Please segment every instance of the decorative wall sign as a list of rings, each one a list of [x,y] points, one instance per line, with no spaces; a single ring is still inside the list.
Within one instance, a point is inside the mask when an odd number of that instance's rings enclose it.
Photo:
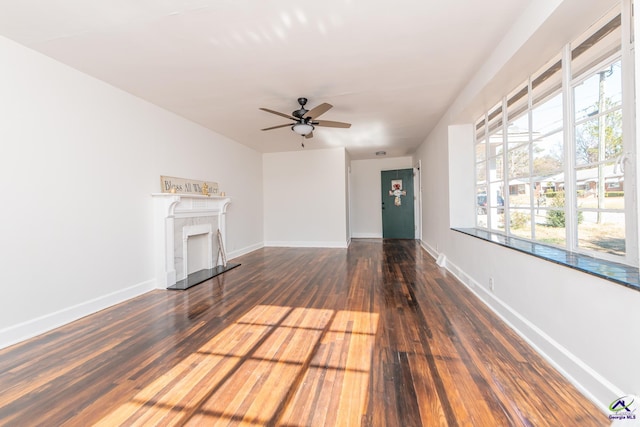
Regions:
[[[164,193],[189,194],[197,194],[218,196],[218,183],[214,182],[194,180],[195,179],[188,179],[165,176],[161,176],[161,192]]]
[[[389,191],[389,195],[395,197],[394,201],[394,205],[397,206],[401,206],[401,196],[406,196],[406,191],[402,191],[402,181],[403,180],[400,179],[396,180],[392,180],[391,183],[391,190]]]

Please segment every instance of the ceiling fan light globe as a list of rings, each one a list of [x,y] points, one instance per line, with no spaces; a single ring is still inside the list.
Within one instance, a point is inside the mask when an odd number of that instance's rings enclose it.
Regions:
[[[297,133],[303,136],[305,136],[310,133],[314,130],[314,126],[313,126],[309,124],[301,123],[297,123],[292,126],[292,130]]]

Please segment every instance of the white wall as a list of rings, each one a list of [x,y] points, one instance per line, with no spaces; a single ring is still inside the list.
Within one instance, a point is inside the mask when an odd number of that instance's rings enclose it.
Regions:
[[[345,178],[345,208],[346,210],[345,215],[346,225],[345,234],[345,238],[347,242],[347,247],[351,241],[351,208],[350,204],[351,194],[351,158],[348,152],[345,150],[345,162],[344,166]]]
[[[381,177],[380,172],[384,170],[407,169],[413,167],[412,157],[399,157],[364,160],[352,160],[351,165],[351,198],[352,238],[382,238],[381,188]]]
[[[264,209],[264,238],[266,246],[335,247],[347,247],[347,216],[345,158],[346,154],[344,148],[320,150],[307,150],[279,153],[268,153],[263,155]]]
[[[448,179],[449,193],[454,194],[456,197],[449,198],[449,223],[451,227],[474,227],[476,218],[474,209],[469,209],[469,203],[476,204],[476,191],[475,186],[469,184],[475,179],[470,174],[472,174],[475,166],[475,151],[473,148],[473,125],[467,124],[465,125],[453,125],[448,127],[448,164],[456,166],[448,168]]]
[[[507,82],[516,74],[526,75],[526,71],[513,66],[522,58],[538,57],[541,51],[535,40],[553,39],[560,45],[572,38],[571,28],[587,28],[593,21],[578,22],[586,11],[602,12],[606,2],[568,0],[533,2],[524,13],[526,25],[517,22],[496,50],[454,102],[446,115],[418,150],[417,157],[422,160],[423,208],[423,245],[435,256],[443,253],[447,258],[446,267],[455,274],[553,363],[590,398],[599,404],[603,410],[616,398],[625,394],[640,394],[640,339],[637,334],[640,323],[640,292],[614,283],[450,230],[450,221],[468,223],[468,217],[449,210],[466,206],[473,211],[473,173],[466,156],[457,161],[456,153],[473,149],[470,136],[465,138],[461,118],[475,107],[493,103],[499,99],[482,99],[502,83],[503,89],[511,89]],[[495,290],[490,290],[488,284],[490,276],[495,280]],[[467,181],[470,188],[463,188],[463,181]],[[469,123],[476,117],[470,115]]]
[[[0,181],[3,187],[0,209],[0,270],[2,274],[2,296],[0,300],[0,348],[154,288],[152,194],[160,190],[160,175],[217,181],[232,199],[227,222],[227,249],[231,257],[261,246],[263,237],[262,210],[262,158],[259,153],[1,37],[0,40],[0,107],[2,152],[0,156]]]

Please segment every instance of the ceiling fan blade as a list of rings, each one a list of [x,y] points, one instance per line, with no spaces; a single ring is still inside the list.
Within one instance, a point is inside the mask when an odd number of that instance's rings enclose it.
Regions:
[[[313,131],[311,132],[304,137],[307,139],[313,138]]]
[[[332,105],[327,103],[323,103],[308,111],[307,112],[304,116],[305,117],[310,117],[315,119],[333,107]]]
[[[290,119],[298,121],[296,120],[299,120],[295,118],[290,115],[272,110],[266,108],[262,108],[261,106],[260,110],[264,111],[277,115]]]
[[[342,128],[350,128],[352,124],[348,123],[333,121],[321,120],[319,121],[314,121],[313,124],[319,126],[329,127]]]
[[[284,125],[279,125],[266,128],[260,130],[264,131],[285,127],[289,127],[292,125],[290,124],[282,124]]]

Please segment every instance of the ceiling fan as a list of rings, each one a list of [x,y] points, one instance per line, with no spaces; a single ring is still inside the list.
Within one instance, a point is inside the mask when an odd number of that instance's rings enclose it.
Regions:
[[[293,120],[294,124],[284,124],[261,129],[263,131],[286,127],[290,126],[293,131],[307,139],[313,137],[313,133],[315,126],[319,126],[341,128],[350,128],[352,124],[342,122],[322,120],[314,120],[318,117],[326,112],[333,107],[331,104],[323,103],[310,110],[304,108],[307,102],[306,98],[301,97],[297,99],[300,105],[300,109],[293,111],[290,115],[265,108],[259,108],[261,110],[287,118]],[[301,146],[304,147],[304,141]]]

